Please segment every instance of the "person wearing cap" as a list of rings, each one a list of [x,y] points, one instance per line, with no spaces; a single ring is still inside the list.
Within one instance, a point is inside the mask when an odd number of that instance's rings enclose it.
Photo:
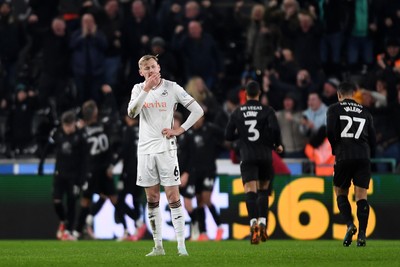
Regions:
[[[325,81],[323,85],[321,99],[324,104],[328,106],[337,102],[337,89],[340,83],[339,79],[338,79],[335,77],[331,77]]]
[[[165,40],[161,37],[157,36],[151,40],[151,47],[150,47],[152,56],[153,55],[157,55],[159,65],[160,65],[161,69],[161,73],[162,77],[163,77],[170,80],[180,80],[178,73],[178,67],[177,62],[175,57],[172,53],[167,45]]]

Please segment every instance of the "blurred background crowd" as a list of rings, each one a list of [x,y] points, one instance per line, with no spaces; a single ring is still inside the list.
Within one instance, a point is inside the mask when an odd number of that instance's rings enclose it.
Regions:
[[[93,98],[99,105],[103,122],[111,124],[116,132],[123,126],[127,103],[133,85],[144,80],[139,76],[137,62],[143,54],[158,54],[162,77],[176,81],[204,107],[206,123],[212,123],[223,129],[233,109],[245,102],[244,85],[250,80],[258,80],[263,86],[262,102],[273,107],[277,112],[285,148],[284,158],[306,158],[323,163],[330,163],[326,148],[325,128],[327,107],[337,101],[336,90],[341,81],[349,79],[358,83],[357,101],[370,109],[374,117],[378,147],[375,158],[392,158],[400,163],[400,1],[383,0],[262,0],[257,1],[205,0],[0,0],[0,158],[37,157],[51,130],[59,125],[59,117],[65,110],[76,109],[78,114],[82,102]],[[229,150],[221,145],[219,157],[227,156]],[[389,171],[389,166],[381,163],[376,171]]]

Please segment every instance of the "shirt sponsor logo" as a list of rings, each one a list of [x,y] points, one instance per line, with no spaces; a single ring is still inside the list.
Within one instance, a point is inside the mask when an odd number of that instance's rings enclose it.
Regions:
[[[145,102],[143,106],[145,108],[167,108],[167,103],[165,101],[159,102],[160,101],[156,101],[154,102]]]

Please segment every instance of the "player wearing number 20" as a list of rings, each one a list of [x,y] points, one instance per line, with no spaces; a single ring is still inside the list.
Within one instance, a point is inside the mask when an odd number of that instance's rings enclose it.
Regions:
[[[338,88],[338,98],[339,102],[330,106],[327,112],[327,135],[332,148],[332,154],[336,156],[336,160],[334,168],[334,179],[333,177],[334,190],[337,196],[337,203],[340,213],[345,220],[348,228],[343,243],[344,246],[349,246],[352,241],[352,236],[358,231],[353,222],[351,207],[348,199],[349,189],[352,180],[355,188],[355,198],[357,205],[357,217],[359,221],[359,232],[357,242],[357,246],[365,246],[366,232],[369,214],[369,205],[367,201],[367,190],[369,185],[371,174],[370,160],[371,156],[374,153],[376,137],[372,117],[368,110],[353,100],[353,95],[356,89],[356,85],[349,82],[343,82]]]
[[[251,244],[258,244],[260,239],[264,242],[268,239],[267,231],[268,201],[268,188],[273,177],[272,160],[272,149],[274,149],[279,153],[283,152],[283,148],[281,144],[281,134],[278,122],[274,110],[270,107],[264,106],[260,103],[259,98],[261,92],[259,83],[251,80],[246,86],[246,94],[247,102],[243,105],[237,108],[232,114],[226,127],[225,137],[229,142],[239,138],[240,159],[241,157],[240,167],[245,193],[247,210],[250,221],[250,240]]]

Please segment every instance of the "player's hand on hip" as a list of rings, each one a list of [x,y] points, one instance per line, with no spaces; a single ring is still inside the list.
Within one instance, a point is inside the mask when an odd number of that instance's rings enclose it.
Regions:
[[[180,127],[177,129],[164,128],[162,131],[162,134],[168,138],[168,139],[174,136],[178,136],[184,132],[185,130],[181,127]]]

